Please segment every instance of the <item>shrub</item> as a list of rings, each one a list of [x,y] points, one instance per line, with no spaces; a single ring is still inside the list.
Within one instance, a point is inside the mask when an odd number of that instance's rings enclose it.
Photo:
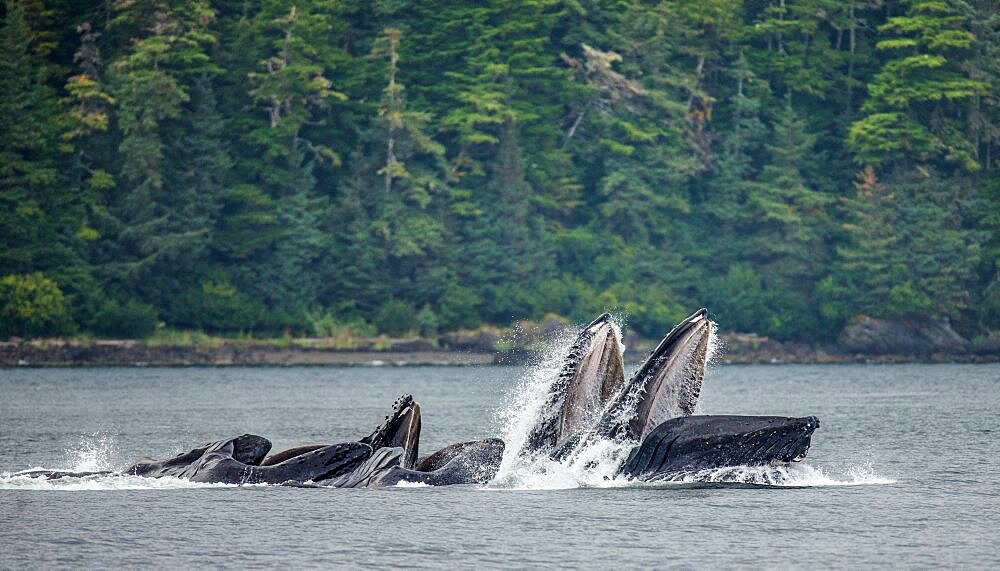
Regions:
[[[481,319],[478,311],[478,307],[482,300],[473,290],[461,286],[453,285],[440,297],[438,315],[440,319],[440,324],[444,330],[454,330],[463,328],[473,329],[481,325]]]
[[[89,324],[89,329],[99,336],[108,337],[134,339],[146,338],[154,332],[158,324],[158,316],[156,310],[150,305],[134,300],[130,300],[123,305],[113,300],[107,300],[98,311]]]
[[[987,329],[995,331],[1000,330],[1000,284],[994,282],[984,293],[983,299],[978,306],[978,311],[981,322]]]
[[[419,329],[419,335],[426,337],[430,337],[436,334],[438,329],[438,318],[432,309],[429,304],[425,304],[417,314],[416,317],[416,322]]]
[[[210,331],[223,332],[249,330],[257,326],[261,320],[261,313],[258,306],[247,296],[227,282],[204,282],[201,289],[201,309],[200,322],[201,326]]]
[[[376,314],[374,322],[379,332],[388,334],[392,336],[401,336],[415,329],[417,324],[416,316],[416,312],[412,306],[400,300],[392,299],[382,305]]]
[[[891,287],[889,294],[889,300],[886,310],[889,315],[895,317],[928,317],[934,313],[934,303],[927,294],[919,290],[910,280]]]
[[[321,313],[317,312],[306,314],[311,334],[317,337],[332,338],[347,336],[362,337],[373,337],[377,332],[375,327],[360,317],[346,318],[339,318],[328,312]]]
[[[24,275],[8,275],[0,278],[0,337],[52,335],[71,333],[74,328],[63,293],[55,282],[39,273]]]

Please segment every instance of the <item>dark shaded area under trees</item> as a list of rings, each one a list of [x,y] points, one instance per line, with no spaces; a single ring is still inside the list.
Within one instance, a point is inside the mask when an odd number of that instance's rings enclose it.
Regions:
[[[432,333],[558,314],[580,322],[605,309],[619,309],[638,333],[655,338],[694,307],[708,305],[723,328],[803,341],[832,339],[855,316],[949,321],[965,337],[982,338],[1000,329],[1000,7],[995,1],[767,0],[547,0],[456,2],[393,0],[103,0],[5,0],[0,27],[0,337],[85,334],[142,338],[158,325],[220,333],[327,335],[344,326],[365,333]]]

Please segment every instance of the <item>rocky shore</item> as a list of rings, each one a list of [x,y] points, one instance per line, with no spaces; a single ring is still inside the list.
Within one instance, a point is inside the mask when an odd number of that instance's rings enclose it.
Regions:
[[[0,366],[213,366],[350,365],[472,365],[528,363],[535,358],[547,331],[544,324],[536,331],[517,331],[485,330],[444,335],[434,339],[392,339],[384,337],[354,340],[346,346],[329,339],[245,340],[213,339],[205,343],[179,344],[133,340],[11,340],[0,343]],[[913,323],[884,321],[860,316],[845,329],[837,341],[826,344],[783,342],[752,334],[724,333],[719,336],[721,346],[715,359],[722,364],[787,363],[1000,362],[1000,338],[992,337],[975,344],[959,336],[945,323]],[[626,360],[640,361],[654,345],[655,341],[626,336]]]

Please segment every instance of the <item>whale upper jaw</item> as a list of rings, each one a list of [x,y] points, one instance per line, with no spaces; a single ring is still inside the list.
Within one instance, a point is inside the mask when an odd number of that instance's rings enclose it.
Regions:
[[[374,451],[384,447],[399,448],[403,451],[400,460],[400,465],[408,469],[413,468],[417,461],[419,450],[419,440],[421,428],[421,407],[410,394],[404,394],[393,403],[393,407],[383,422],[369,436],[362,438],[359,442],[370,445]]]
[[[693,414],[700,395],[710,349],[711,339],[715,326],[708,318],[707,310],[702,308],[692,314],[678,324],[665,336],[640,367],[606,408],[596,430],[597,435],[607,438],[641,440],[661,423],[671,418]]]
[[[610,314],[605,313],[580,330],[563,361],[559,375],[550,386],[546,401],[522,449],[521,454],[547,453],[590,428],[599,416],[609,399],[619,392],[624,382],[624,365],[620,333]]]

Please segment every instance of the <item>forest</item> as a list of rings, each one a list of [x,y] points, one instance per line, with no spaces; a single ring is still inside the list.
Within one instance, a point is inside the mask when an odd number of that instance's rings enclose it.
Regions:
[[[364,334],[425,335],[556,315],[582,322],[608,308],[626,317],[629,328],[655,339],[695,308],[707,306],[722,328],[801,342],[833,339],[857,315],[896,320],[946,320],[968,339],[986,338],[1000,328],[1000,4],[993,0],[549,0],[5,0],[0,15],[0,338],[45,336],[144,337],[161,328],[231,335],[327,336],[346,328]]]

